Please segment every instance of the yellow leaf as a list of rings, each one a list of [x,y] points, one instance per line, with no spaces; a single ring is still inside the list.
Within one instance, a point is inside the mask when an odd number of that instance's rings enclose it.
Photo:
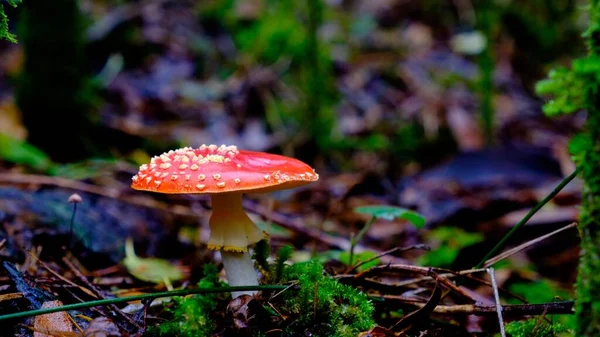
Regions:
[[[135,254],[132,240],[129,237],[126,241],[126,256],[123,263],[131,275],[140,280],[153,283],[166,283],[168,286],[171,281],[180,280],[184,278],[184,274],[181,269],[167,260],[155,258],[140,258]]]

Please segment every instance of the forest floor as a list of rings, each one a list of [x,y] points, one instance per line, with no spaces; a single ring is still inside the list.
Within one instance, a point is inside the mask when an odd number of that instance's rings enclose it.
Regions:
[[[110,5],[111,1],[81,1],[82,11],[91,20],[86,36],[89,64],[99,88],[98,122],[133,141],[111,146],[112,158],[95,157],[64,163],[24,142],[28,133],[15,102],[15,81],[24,64],[22,44],[1,44],[0,144],[0,315],[40,308],[181,289],[196,289],[201,281],[223,286],[210,277],[212,272],[225,281],[219,254],[206,249],[210,203],[207,195],[166,195],[132,190],[131,179],[149,158],[177,147],[216,143],[297,157],[315,167],[319,181],[290,191],[245,196],[244,207],[252,219],[269,234],[268,258],[260,270],[264,284],[283,284],[286,290],[264,290],[260,296],[231,301],[227,293],[202,296],[186,314],[176,310],[190,304],[181,299],[138,300],[55,313],[45,321],[40,316],[0,320],[0,335],[22,336],[124,336],[184,333],[188,328],[194,335],[321,336],[335,323],[319,320],[320,295],[334,307],[360,308],[354,295],[339,295],[329,279],[366,293],[374,308],[373,322],[360,336],[494,336],[499,330],[494,290],[498,290],[506,322],[534,319],[528,328],[513,326],[510,332],[544,330],[549,321],[572,327],[572,292],[579,252],[576,226],[582,181],[575,178],[525,224],[501,251],[520,247],[490,263],[495,269],[473,269],[512,228],[575,169],[567,150],[568,140],[581,129],[584,115],[548,119],[541,111],[543,100],[532,89],[551,63],[568,58],[567,51],[532,66],[537,56],[518,49],[520,41],[502,21],[493,45],[493,145],[488,145],[481,119],[481,54],[469,55],[452,37],[460,36],[459,22],[452,11],[429,9],[409,1],[355,1],[350,8],[328,3],[319,35],[327,69],[322,86],[336,93],[321,99],[318,126],[334,119],[335,142],[323,143],[302,127],[308,119],[300,112],[306,99],[305,70],[298,59],[304,36],[293,35],[304,24],[289,21],[288,8],[268,10],[262,1],[238,1],[234,9],[188,2],[164,0]],[[304,263],[317,259],[325,269],[307,269],[315,284],[313,297],[300,299],[302,267],[283,273],[277,267]],[[417,212],[427,221],[423,227],[396,213],[400,208]],[[374,216],[356,211],[360,206],[394,206]],[[133,266],[126,263],[126,241],[131,240],[137,257]],[[192,313],[208,318],[209,323],[185,323]],[[158,331],[156,327],[171,321],[180,324]],[[310,304],[314,308],[293,308],[291,303]],[[162,276],[176,273],[167,283]],[[326,288],[334,297],[318,292]],[[478,48],[476,40],[466,47]]]

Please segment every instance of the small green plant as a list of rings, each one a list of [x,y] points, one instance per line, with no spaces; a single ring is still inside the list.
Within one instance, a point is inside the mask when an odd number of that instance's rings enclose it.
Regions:
[[[406,220],[413,224],[416,228],[420,229],[424,227],[426,223],[426,219],[421,215],[413,211],[400,207],[388,205],[367,205],[354,208],[355,213],[370,215],[370,218],[357,235],[352,235],[351,240],[351,246],[347,258],[344,253],[340,256],[340,260],[350,266],[354,265],[355,261],[354,252],[355,246],[359,243],[375,221],[375,220],[380,219],[391,221],[395,219],[401,219]],[[363,256],[364,261],[370,257]]]
[[[270,265],[268,261],[270,250],[270,246],[267,240],[261,240],[255,245],[253,258],[257,267],[263,275],[263,283],[277,283],[281,280],[285,266],[285,262],[292,256],[293,248],[289,245],[284,245],[278,250],[277,257],[274,264]]]
[[[174,307],[170,309],[174,315],[171,321],[161,324],[158,328],[151,332],[151,334],[161,336],[201,337],[212,336],[215,326],[215,317],[217,310],[219,297],[224,294],[208,294],[204,295],[194,295],[182,298],[173,298],[175,303]],[[204,267],[204,276],[198,284],[198,288],[212,288],[225,285],[219,281],[217,268],[212,264],[206,264]]]
[[[297,282],[299,289],[295,291],[286,291],[282,294],[284,301],[278,311],[287,316],[290,323],[283,331],[282,336],[311,335],[317,337],[356,337],[360,332],[367,331],[375,325],[372,316],[374,308],[367,296],[356,289],[340,283],[336,280],[324,274],[323,266],[316,261],[309,261],[295,264],[286,268],[283,273],[284,281]]]
[[[367,250],[362,252],[351,255],[349,251],[345,251],[339,252],[338,259],[347,266],[352,267],[357,264],[361,264],[356,270],[360,272],[366,270],[379,264],[380,262],[377,252]]]
[[[372,219],[368,222],[372,222],[376,219],[381,219],[391,221],[395,219],[403,219],[408,221],[413,224],[416,228],[420,229],[424,227],[426,223],[426,219],[420,214],[416,212],[403,208],[395,206],[385,205],[370,205],[366,206],[361,206],[354,209],[355,212],[361,214],[371,215]]]
[[[470,233],[458,228],[450,227],[439,227],[429,232],[426,236],[438,244],[433,244],[434,248],[429,252],[421,256],[418,261],[418,264],[425,266],[440,267],[450,267],[462,249],[482,241],[484,237],[479,233]]]

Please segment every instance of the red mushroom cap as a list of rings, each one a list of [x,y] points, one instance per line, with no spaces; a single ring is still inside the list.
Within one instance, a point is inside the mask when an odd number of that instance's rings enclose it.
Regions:
[[[278,155],[260,152],[238,150],[236,146],[229,146],[203,145],[195,149],[188,147],[174,150],[152,158],[150,164],[144,164],[133,178],[132,189],[174,194],[179,193],[217,193],[242,191],[253,192],[266,192],[292,188],[318,180],[318,174],[308,165],[296,159]]]

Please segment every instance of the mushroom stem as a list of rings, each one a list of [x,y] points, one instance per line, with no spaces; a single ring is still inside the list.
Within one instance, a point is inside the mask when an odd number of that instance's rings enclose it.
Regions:
[[[248,252],[243,253],[227,251],[222,250],[221,253],[222,260],[227,276],[229,286],[243,286],[258,285],[257,273],[256,272],[252,261]],[[238,297],[242,295],[253,295],[257,293],[257,291],[241,291],[237,292],[231,292],[232,298]]]
[[[213,210],[209,221],[211,232],[208,246],[210,249],[221,250],[221,254],[229,285],[233,286],[252,285],[258,285],[258,278],[252,261],[247,251],[247,246],[257,242],[266,236],[252,221],[243,210],[242,205],[242,193],[236,192],[213,194],[211,200]],[[244,294],[253,295],[257,291],[246,291],[242,292],[232,292],[234,298]]]

